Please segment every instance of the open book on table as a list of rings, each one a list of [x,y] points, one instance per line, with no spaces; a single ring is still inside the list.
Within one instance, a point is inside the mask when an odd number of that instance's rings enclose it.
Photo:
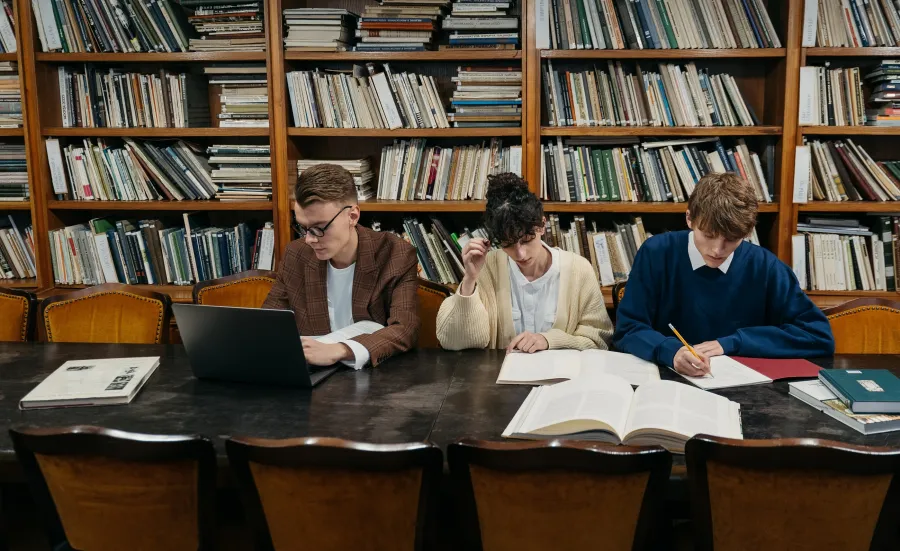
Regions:
[[[660,445],[675,453],[683,453],[685,442],[697,434],[705,434],[738,439],[742,438],[739,404],[723,397],[672,381],[657,381],[644,384],[634,391],[625,378],[603,374],[596,374],[550,386],[541,386],[532,390],[504,432],[503,437],[531,439],[569,438],[635,445]]]
[[[550,384],[578,378],[585,374],[603,373],[620,376],[635,386],[659,380],[659,370],[656,365],[629,354],[597,350],[548,350],[532,354],[520,353],[508,353],[502,365],[496,384],[524,384],[539,385]]]
[[[313,337],[319,341],[328,344],[333,344],[354,338],[361,335],[367,334],[371,334],[385,327],[377,322],[367,320],[363,320],[352,324],[346,327],[323,336]]]

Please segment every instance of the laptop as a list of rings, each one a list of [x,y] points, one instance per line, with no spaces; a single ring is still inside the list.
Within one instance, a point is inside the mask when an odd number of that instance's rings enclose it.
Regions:
[[[281,310],[181,304],[173,304],[172,307],[193,373],[196,378],[240,382],[283,385],[311,388],[338,370],[339,366],[310,369],[305,358],[293,311]]]

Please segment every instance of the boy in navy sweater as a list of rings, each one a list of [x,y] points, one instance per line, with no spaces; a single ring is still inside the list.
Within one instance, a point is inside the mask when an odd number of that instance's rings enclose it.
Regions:
[[[753,357],[807,357],[832,355],[834,343],[828,320],[800,288],[793,271],[766,249],[743,241],[757,223],[757,201],[752,188],[736,175],[729,173],[706,175],[697,185],[689,200],[686,216],[689,231],[670,232],[652,237],[642,245],[635,259],[624,297],[618,308],[614,344],[620,350],[647,360],[670,366],[683,375],[700,376],[709,372],[709,358],[723,354]],[[668,329],[670,322],[699,353],[700,361]]]

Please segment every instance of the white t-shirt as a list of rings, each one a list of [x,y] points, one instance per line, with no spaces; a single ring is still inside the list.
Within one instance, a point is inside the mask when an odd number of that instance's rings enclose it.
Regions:
[[[518,266],[512,258],[508,258],[509,266],[511,305],[514,328],[517,335],[525,331],[540,333],[548,331],[555,321],[559,296],[560,270],[559,249],[550,247],[542,241],[542,245],[551,252],[551,265],[545,274],[530,283],[521,272]]]
[[[355,270],[355,263],[343,269],[334,268],[329,260],[327,267],[327,291],[328,309],[331,331],[337,331],[354,324],[352,309],[352,293]],[[361,344],[352,340],[339,341],[348,346],[355,356],[355,360],[346,360],[342,363],[358,370],[368,363],[370,358],[368,350]]]

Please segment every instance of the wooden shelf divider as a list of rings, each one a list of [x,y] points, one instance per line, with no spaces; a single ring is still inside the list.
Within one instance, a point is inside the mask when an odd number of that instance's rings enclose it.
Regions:
[[[807,57],[896,57],[900,56],[900,47],[866,47],[860,48],[838,47],[811,47],[807,48],[802,48]]]
[[[862,201],[847,201],[841,202],[813,201],[799,206],[799,212],[834,212],[857,213],[900,213],[900,201],[886,201],[882,202]]]
[[[40,52],[35,55],[37,62],[58,63],[190,63],[223,62],[248,62],[252,61],[265,62],[267,57],[266,52],[186,52],[164,53],[78,53]]]
[[[644,136],[648,137],[661,136],[673,137],[678,136],[692,137],[711,136],[774,136],[782,134],[782,126],[767,126],[736,127],[732,126],[712,127],[664,127],[642,126],[623,127],[597,126],[545,126],[541,127],[540,136]]]
[[[749,48],[745,49],[643,49],[633,50],[627,49],[619,50],[605,49],[589,50],[585,49],[577,50],[540,50],[540,57],[544,59],[645,59],[649,60],[664,59],[736,59],[759,58],[784,58],[786,54],[786,48]]]
[[[0,288],[15,289],[33,289],[37,287],[37,282],[36,278],[28,278],[24,279],[0,279]]]
[[[4,211],[27,211],[31,210],[31,203],[28,201],[2,201],[0,204],[0,214]]]
[[[299,137],[311,136],[322,137],[348,137],[371,138],[379,137],[394,138],[412,137],[435,138],[493,137],[521,136],[522,129],[518,127],[486,128],[454,128],[424,129],[361,129],[339,128],[304,128],[290,127],[287,132],[288,136]]]
[[[220,128],[216,127],[204,128],[117,128],[45,127],[42,131],[42,136],[64,137],[68,136],[81,137],[122,137],[145,138],[219,137],[232,137],[269,136],[270,132],[269,128]]]
[[[83,210],[98,211],[237,211],[271,211],[273,207],[272,201],[230,201],[208,200],[162,201],[109,201],[93,200],[89,201],[52,200],[47,203],[50,210],[62,210],[79,211]]]
[[[24,137],[24,128],[0,128],[0,137]]]
[[[447,50],[412,52],[314,52],[285,51],[284,55],[285,61],[346,61],[355,62],[368,61],[375,62],[396,61],[409,62],[432,61],[455,61],[478,60],[497,61],[518,60],[522,59],[522,50],[492,50],[460,49],[458,50]]]
[[[389,200],[369,200],[358,203],[362,212],[484,212],[486,203],[485,201],[466,200],[464,201],[442,201],[420,200],[409,201]]]
[[[852,136],[874,136],[887,135],[900,136],[900,127],[866,126],[803,126],[799,128],[801,135]]]

